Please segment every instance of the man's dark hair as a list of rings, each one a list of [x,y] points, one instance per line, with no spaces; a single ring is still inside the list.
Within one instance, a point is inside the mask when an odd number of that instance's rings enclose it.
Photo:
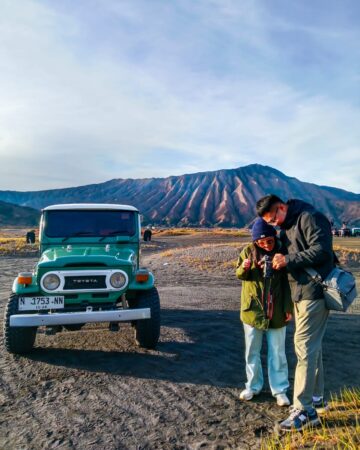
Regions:
[[[272,206],[277,203],[283,203],[284,205],[284,201],[274,194],[269,194],[259,199],[256,204],[256,210],[257,214],[261,217],[266,213],[269,212]]]

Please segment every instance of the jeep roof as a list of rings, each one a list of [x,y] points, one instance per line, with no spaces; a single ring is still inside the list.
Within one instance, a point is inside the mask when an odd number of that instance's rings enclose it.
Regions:
[[[73,209],[80,210],[78,209],[95,210],[119,210],[138,211],[138,209],[132,206],[128,205],[114,204],[92,203],[73,203],[69,204],[61,204],[53,205],[43,208],[42,211],[53,210],[69,210]]]

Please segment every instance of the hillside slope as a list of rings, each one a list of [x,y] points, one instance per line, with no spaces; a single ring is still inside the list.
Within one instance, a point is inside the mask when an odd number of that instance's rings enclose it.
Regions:
[[[274,193],[286,200],[290,198],[300,198],[313,204],[338,224],[346,220],[350,226],[360,225],[360,195],[334,188],[320,186],[300,181],[268,166],[254,164],[244,167],[161,178],[133,179],[115,179],[102,183],[71,188],[32,192],[0,191],[0,200],[40,209],[50,204],[81,202],[100,202],[132,204],[140,210],[144,217],[144,221],[156,224],[214,226],[245,226],[254,219],[256,199],[268,193]]]
[[[0,226],[8,226],[31,227],[37,227],[39,223],[40,216],[40,212],[38,210],[28,207],[19,206],[17,205],[0,201]]]

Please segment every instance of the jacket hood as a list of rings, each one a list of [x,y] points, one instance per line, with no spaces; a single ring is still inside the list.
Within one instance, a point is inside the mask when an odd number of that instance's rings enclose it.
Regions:
[[[281,226],[282,229],[289,229],[296,221],[298,217],[302,212],[306,211],[314,213],[316,211],[314,207],[310,204],[301,200],[295,199],[291,199],[286,203],[288,208],[285,220]]]

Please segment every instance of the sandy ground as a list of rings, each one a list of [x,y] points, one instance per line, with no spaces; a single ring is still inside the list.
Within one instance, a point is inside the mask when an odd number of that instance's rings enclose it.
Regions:
[[[234,275],[233,267],[219,264],[215,271],[209,261],[211,254],[227,251],[236,256],[238,251],[235,244],[224,250],[222,238],[206,239],[205,246],[199,247],[199,238],[181,237],[156,240],[143,247],[143,261],[155,274],[162,304],[162,325],[160,342],[155,352],[135,347],[131,326],[123,325],[118,333],[111,332],[104,326],[88,326],[80,332],[63,332],[53,336],[38,333],[35,352],[25,357],[14,357],[1,350],[0,369],[0,449],[201,449],[259,449],[261,435],[271,432],[275,421],[285,417],[288,410],[277,407],[267,385],[255,401],[245,403],[237,399],[245,381],[243,332],[239,321],[239,284]],[[333,314],[330,318],[324,342],[324,357],[327,391],[338,392],[343,386],[360,386],[360,343],[359,338],[360,314]],[[37,258],[5,258],[0,258],[0,296],[1,316],[14,277],[20,271],[31,269]],[[295,359],[292,345],[293,327],[292,323],[288,328],[287,348],[291,386],[293,382]],[[199,258],[210,265],[199,267]]]

